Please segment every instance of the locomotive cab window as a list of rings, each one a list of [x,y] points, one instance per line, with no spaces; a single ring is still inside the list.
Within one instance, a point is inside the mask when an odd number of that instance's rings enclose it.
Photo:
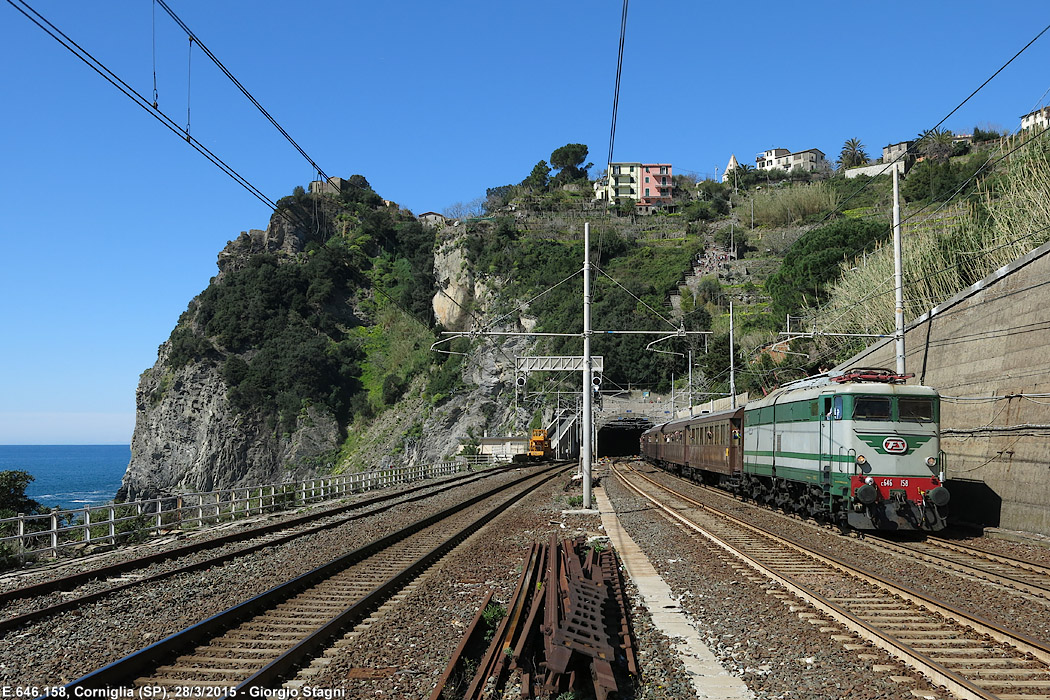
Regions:
[[[900,397],[898,400],[899,420],[904,421],[908,421],[921,422],[934,420],[934,403],[932,398],[918,397]]]
[[[853,420],[890,420],[891,416],[891,400],[887,397],[863,396],[858,396],[854,398]]]

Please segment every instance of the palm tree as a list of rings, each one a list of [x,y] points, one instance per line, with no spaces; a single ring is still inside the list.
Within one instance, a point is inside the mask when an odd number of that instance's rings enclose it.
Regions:
[[[867,164],[869,159],[860,140],[855,138],[851,138],[844,142],[838,162],[842,168],[849,168],[863,166]]]
[[[954,144],[952,131],[935,128],[920,134],[915,148],[929,159],[936,162],[944,162],[950,157]]]

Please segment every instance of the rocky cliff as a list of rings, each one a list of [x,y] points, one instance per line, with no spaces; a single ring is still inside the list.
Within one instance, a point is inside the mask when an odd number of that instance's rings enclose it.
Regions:
[[[308,405],[295,422],[294,428],[286,432],[276,429],[272,421],[237,411],[229,399],[229,386],[223,372],[222,355],[210,349],[201,357],[183,364],[172,364],[171,357],[178,330],[194,322],[188,310],[172,337],[159,347],[157,362],[142,374],[136,394],[136,423],[131,445],[132,455],[117,498],[131,500],[182,491],[206,491],[242,485],[262,485],[286,480],[292,473],[307,474],[316,467],[317,458],[338,449],[341,431],[334,415],[320,407]],[[304,253],[309,238],[291,217],[275,215],[267,229],[244,232],[234,241],[230,241],[218,257],[219,273],[211,285],[222,285],[228,276],[245,267],[254,256],[268,253],[291,265]],[[351,305],[344,303],[341,318],[347,325],[359,322]],[[197,305],[197,299],[190,303],[191,310]]]
[[[227,397],[228,388],[217,363],[193,363],[176,370],[169,369],[166,363],[171,343],[161,345],[156,365],[142,374],[136,394],[136,424],[131,446],[132,454],[118,497],[129,501],[175,492],[216,490],[244,485],[262,485],[284,481],[294,473],[305,476],[313,470],[308,460],[340,447],[340,428],[331,414],[313,408],[301,418],[292,433],[277,433],[271,425],[251,420],[237,414]]]
[[[437,461],[456,452],[461,439],[522,428],[529,420],[526,410],[514,407],[514,356],[526,353],[525,338],[473,342],[463,363],[456,355],[454,387],[439,395],[428,383],[444,358],[427,350],[436,337],[420,323],[419,303],[445,328],[464,330],[476,327],[498,297],[499,281],[471,272],[460,231],[447,231],[439,246],[433,246],[434,235],[400,214],[319,197],[301,210],[315,219],[306,226],[296,217],[275,215],[267,229],[243,233],[218,255],[219,272],[207,290],[192,301],[169,339],[160,346],[156,363],[142,374],[136,395],[137,413],[131,457],[118,497],[129,500],[171,493],[268,484],[337,471],[366,469],[389,464]],[[420,359],[410,368],[390,359],[406,340],[384,325],[391,313],[411,317]],[[396,276],[422,260],[430,270],[399,282]],[[502,330],[521,330],[522,319],[504,319]],[[428,238],[431,253],[420,257],[418,241]],[[375,279],[383,279],[387,290],[373,295]],[[385,334],[387,344],[377,351],[374,338]],[[317,341],[312,357],[301,348]],[[264,314],[256,307],[269,304],[272,308]],[[342,363],[325,369],[335,356]],[[388,405],[387,388],[396,403]]]

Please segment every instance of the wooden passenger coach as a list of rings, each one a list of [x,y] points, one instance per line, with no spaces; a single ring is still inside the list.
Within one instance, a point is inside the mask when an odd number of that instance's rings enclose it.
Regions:
[[[718,477],[738,477],[742,469],[742,430],[743,408],[734,410],[701,415],[669,422],[654,428],[643,435],[641,448],[644,456],[671,470],[693,479],[709,482],[724,481]]]

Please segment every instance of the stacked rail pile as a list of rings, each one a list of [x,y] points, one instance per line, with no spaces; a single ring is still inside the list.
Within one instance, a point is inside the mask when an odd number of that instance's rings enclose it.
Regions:
[[[611,549],[599,550],[587,547],[582,537],[571,540],[552,537],[548,545],[533,543],[514,594],[488,648],[476,664],[476,672],[465,691],[467,670],[475,667],[469,650],[480,647],[478,641],[485,633],[480,610],[431,696],[432,700],[458,698],[473,700],[491,696],[505,688],[512,679],[520,683],[522,699],[577,690],[601,700],[618,695],[618,680],[638,673],[618,558]]]

